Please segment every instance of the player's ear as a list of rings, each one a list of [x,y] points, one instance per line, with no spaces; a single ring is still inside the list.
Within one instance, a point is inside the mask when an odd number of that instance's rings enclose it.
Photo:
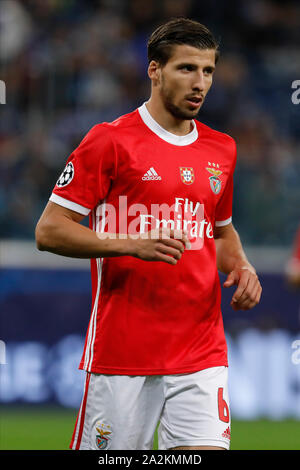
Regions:
[[[148,75],[149,77],[153,83],[155,85],[159,84],[160,80],[161,72],[161,67],[158,61],[151,60],[148,67]]]

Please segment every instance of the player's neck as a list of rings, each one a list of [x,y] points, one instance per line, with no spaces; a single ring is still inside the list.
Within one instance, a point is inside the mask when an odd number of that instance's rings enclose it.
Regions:
[[[193,129],[193,125],[191,120],[185,120],[177,119],[170,113],[169,113],[161,102],[152,98],[150,98],[146,103],[147,110],[155,121],[168,132],[181,136],[189,134]]]

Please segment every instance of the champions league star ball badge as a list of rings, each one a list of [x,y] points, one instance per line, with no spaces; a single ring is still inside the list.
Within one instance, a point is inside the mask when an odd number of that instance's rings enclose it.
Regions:
[[[211,166],[205,168],[209,173],[213,175],[209,177],[210,185],[210,187],[213,192],[213,193],[217,195],[220,191],[221,189],[222,183],[219,177],[222,173],[222,171],[218,169],[220,165],[216,164],[212,164],[209,162],[207,163]]]
[[[69,162],[66,166],[64,170],[60,176],[56,184],[59,187],[63,187],[69,184],[72,180],[74,176],[74,167],[72,162]]]
[[[193,183],[195,178],[193,168],[189,167],[180,167],[180,171],[181,179],[183,183],[189,185]]]

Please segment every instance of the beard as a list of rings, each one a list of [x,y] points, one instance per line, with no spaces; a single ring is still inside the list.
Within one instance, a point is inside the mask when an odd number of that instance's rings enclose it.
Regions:
[[[165,107],[170,114],[175,118],[181,120],[191,120],[198,114],[199,110],[193,110],[183,109],[182,107],[178,106],[174,103],[175,99],[175,93],[170,89],[166,86],[165,81],[162,75],[162,85],[160,91],[160,95]]]

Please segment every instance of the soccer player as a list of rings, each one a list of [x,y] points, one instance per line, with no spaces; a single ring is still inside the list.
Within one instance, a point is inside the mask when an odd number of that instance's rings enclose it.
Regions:
[[[159,449],[230,449],[230,418],[227,375],[228,370],[227,349],[220,306],[221,292],[218,270],[228,275],[223,287],[235,286],[231,303],[233,310],[249,310],[259,302],[262,289],[255,270],[244,253],[239,236],[232,223],[233,174],[236,161],[236,145],[230,136],[212,129],[195,119],[211,86],[219,53],[217,41],[206,27],[193,20],[178,18],[163,24],[153,32],[148,42],[148,74],[151,81],[151,97],[136,110],[109,123],[96,124],[70,156],[36,228],[37,248],[65,256],[91,259],[92,293],[92,310],[80,367],[86,371],[85,388],[70,447],[76,449],[152,449],[155,429],[159,421]],[[89,228],[79,222],[89,214]]]

